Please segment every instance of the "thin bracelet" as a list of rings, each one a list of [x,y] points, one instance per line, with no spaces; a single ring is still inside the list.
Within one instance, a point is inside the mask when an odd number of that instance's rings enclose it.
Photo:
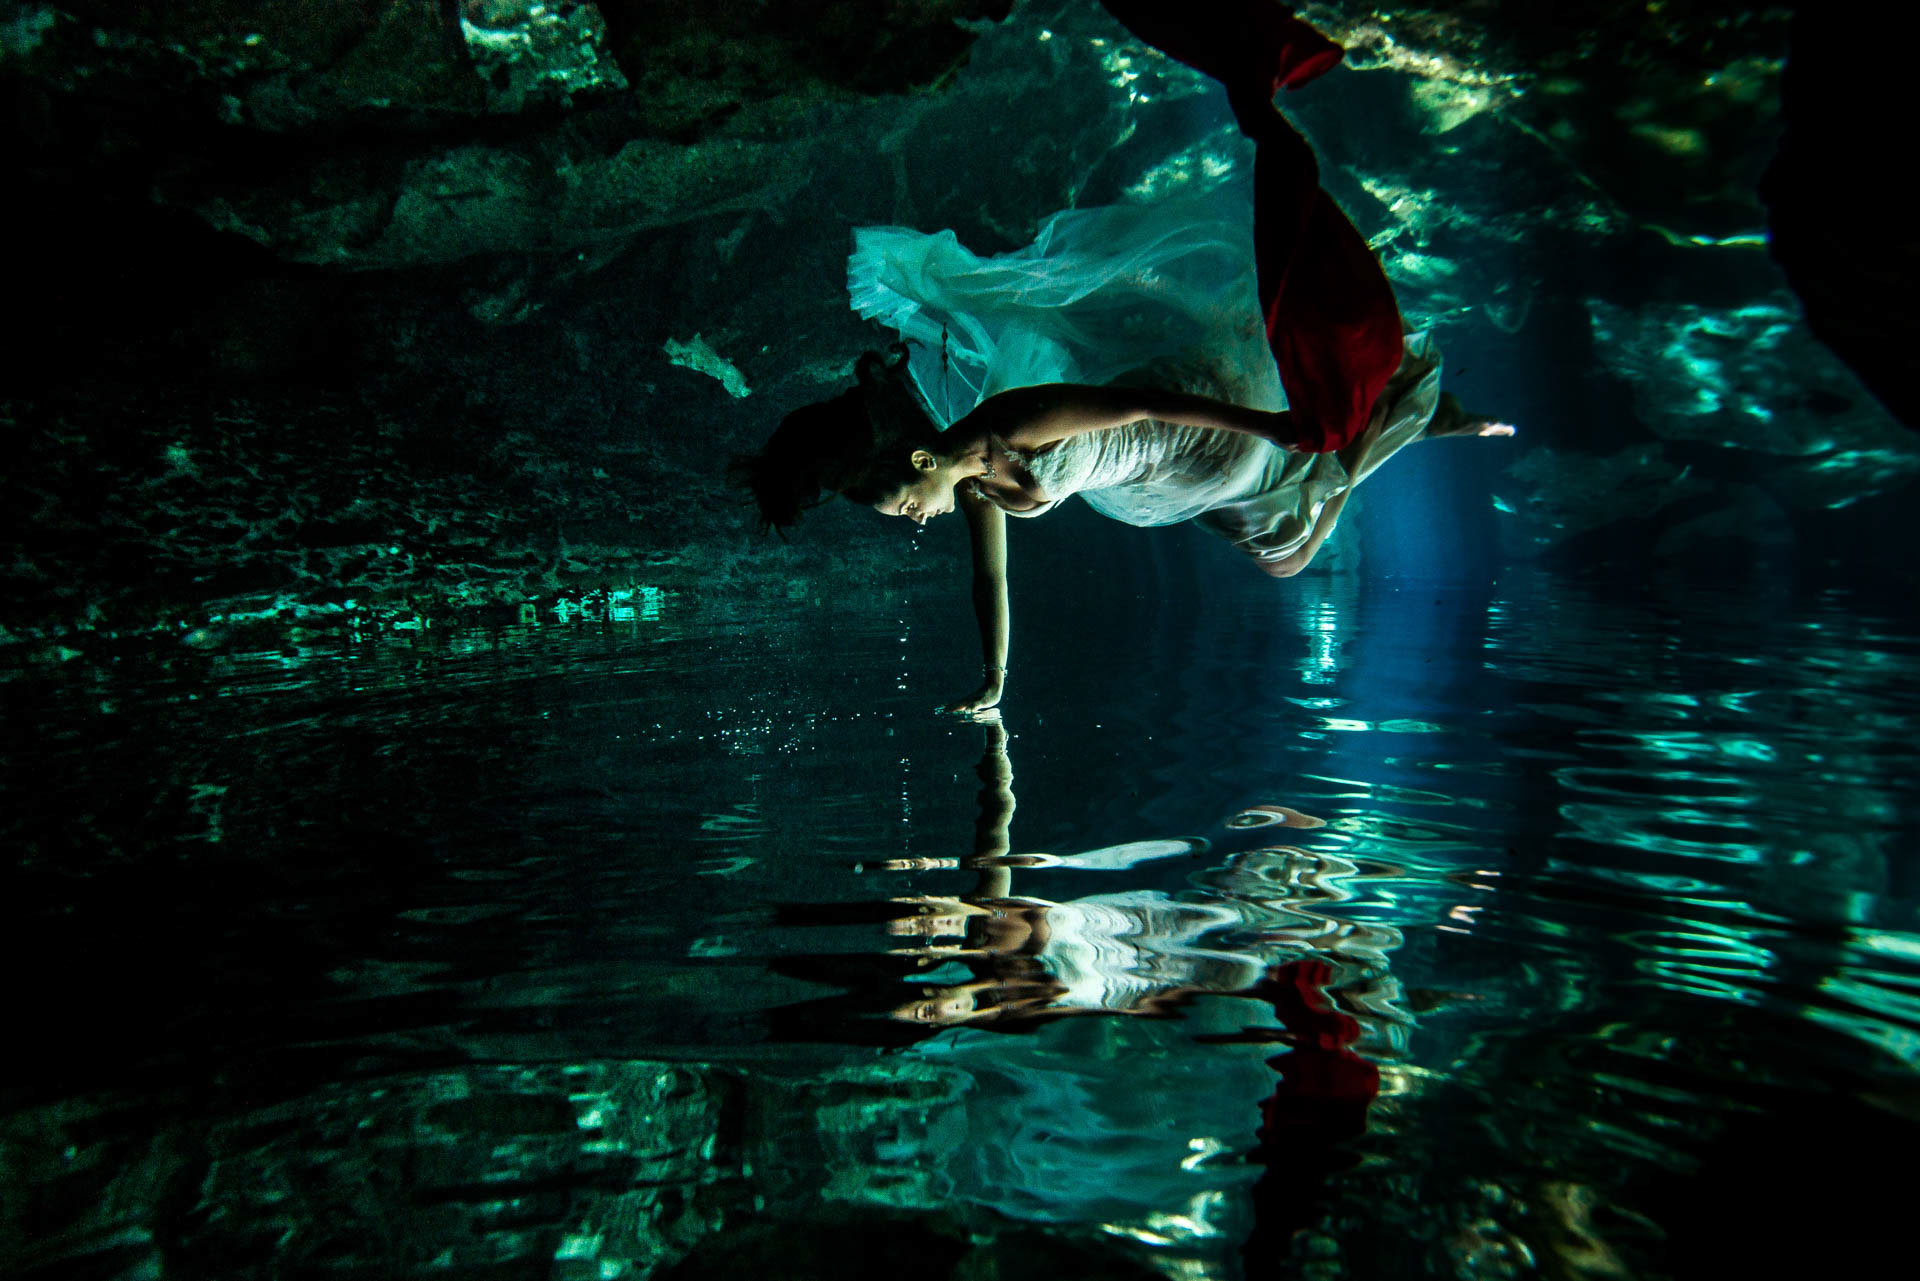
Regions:
[[[1006,673],[1008,669],[1005,665],[1001,665],[983,664],[983,671]]]

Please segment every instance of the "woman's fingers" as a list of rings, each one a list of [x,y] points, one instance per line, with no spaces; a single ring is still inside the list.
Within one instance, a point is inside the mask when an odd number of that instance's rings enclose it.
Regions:
[[[908,858],[890,859],[859,865],[864,869],[893,872],[935,870],[957,868],[961,865],[959,858],[945,857],[914,857]]]
[[[942,710],[951,713],[971,716],[986,713],[998,705],[1001,697],[1000,692],[988,685],[967,698],[945,706]]]

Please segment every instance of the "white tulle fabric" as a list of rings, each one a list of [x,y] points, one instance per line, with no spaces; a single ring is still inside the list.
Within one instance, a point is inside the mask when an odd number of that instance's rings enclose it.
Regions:
[[[858,228],[848,269],[853,309],[898,330],[909,345],[909,370],[940,426],[949,426],[989,395],[1012,388],[1053,382],[1141,384],[1183,390],[1267,411],[1286,404],[1264,333],[1255,290],[1251,197],[1244,184],[1230,183],[1193,198],[1060,212],[1043,223],[1032,245],[985,259],[964,248],[951,230],[928,234],[897,227]],[[1363,435],[1339,454],[1299,456],[1253,436],[1147,421],[1070,438],[1031,455],[1028,466],[1050,501],[1021,515],[1038,515],[1076,492],[1103,514],[1136,526],[1195,520],[1261,559],[1281,559],[1305,542],[1326,500],[1354,486],[1396,450],[1420,436],[1438,404],[1439,353],[1428,334],[1409,335],[1407,355]]]

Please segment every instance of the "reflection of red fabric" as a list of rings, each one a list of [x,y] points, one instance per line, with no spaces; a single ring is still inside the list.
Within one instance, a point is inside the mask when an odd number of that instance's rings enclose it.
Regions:
[[[1303,960],[1274,968],[1254,990],[1273,1003],[1276,1015],[1300,1045],[1332,1050],[1341,1049],[1357,1040],[1361,1032],[1357,1020],[1333,1008],[1322,991],[1332,978],[1331,967],[1323,961]]]
[[[1282,1077],[1273,1095],[1262,1102],[1257,1160],[1268,1167],[1253,1191],[1256,1227],[1243,1249],[1250,1278],[1272,1269],[1289,1254],[1292,1235],[1315,1222],[1328,1178],[1353,1164],[1356,1158],[1344,1145],[1364,1132],[1368,1108],[1379,1089],[1379,1070],[1349,1048],[1361,1035],[1358,1021],[1334,1008],[1323,993],[1333,974],[1325,962],[1305,960],[1274,968],[1249,994],[1268,1000],[1297,1048],[1267,1061]]]
[[[1274,1095],[1263,1103],[1266,1143],[1274,1142],[1276,1128],[1311,1131],[1329,1139],[1350,1137],[1363,1132],[1367,1107],[1379,1092],[1379,1069],[1348,1048],[1360,1037],[1360,1027],[1356,1019],[1333,1008],[1322,992],[1332,976],[1330,967],[1321,961],[1299,961],[1275,968],[1255,991],[1272,1002],[1277,1015],[1299,1048],[1268,1061],[1283,1078]]]
[[[1212,6],[1196,3],[1168,5],[1162,0],[1103,0],[1109,10],[1143,40],[1220,81],[1227,88],[1243,130],[1256,142],[1255,247],[1263,318],[1291,411],[1292,444],[1313,452],[1335,452],[1359,435],[1403,354],[1403,331],[1394,293],[1376,257],[1350,221],[1320,186],[1317,163],[1308,144],[1270,104],[1274,91],[1298,88],[1334,67],[1344,54],[1341,48],[1271,0],[1241,0]]]

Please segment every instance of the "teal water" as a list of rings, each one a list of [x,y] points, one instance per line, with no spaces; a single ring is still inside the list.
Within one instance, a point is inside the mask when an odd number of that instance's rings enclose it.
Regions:
[[[1920,874],[1913,857],[1920,628],[1847,590],[1606,588],[1518,568],[1481,585],[1313,575],[1284,584],[1145,567],[1137,591],[1098,593],[1069,578],[1021,595],[1016,679],[997,725],[935,716],[972,670],[964,603],[930,583],[842,605],[663,598],[620,616],[319,638],[261,651],[215,634],[43,654],[7,682],[5,930],[15,1010],[5,1090],[5,1267],[17,1276],[529,1276],[924,1275],[1693,1276],[1802,1259],[1850,1265],[1899,1238],[1900,1167],[1920,1130]],[[1272,976],[1284,971],[1346,1020],[1316,1046],[1282,1015]]]

